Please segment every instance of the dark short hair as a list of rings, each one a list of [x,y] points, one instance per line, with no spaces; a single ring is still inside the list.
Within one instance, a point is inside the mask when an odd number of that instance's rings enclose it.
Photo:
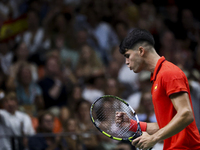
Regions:
[[[136,28],[132,30],[124,39],[121,43],[119,47],[119,50],[121,54],[124,54],[128,48],[129,49],[130,49],[134,47],[134,45],[140,42],[147,42],[151,45],[154,46],[155,42],[153,37],[151,33],[146,30],[141,29],[137,28]]]

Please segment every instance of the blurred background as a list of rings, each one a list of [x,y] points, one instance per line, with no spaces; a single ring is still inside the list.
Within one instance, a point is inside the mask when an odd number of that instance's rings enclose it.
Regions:
[[[50,150],[134,150],[135,148],[131,146],[129,142],[117,142],[110,139],[99,134],[91,122],[89,115],[89,109],[92,102],[100,96],[107,94],[119,96],[129,102],[136,111],[141,121],[156,122],[156,119],[151,99],[151,94],[150,73],[143,71],[137,74],[129,70],[125,63],[124,57],[119,52],[119,44],[133,28],[140,28],[145,29],[152,33],[155,39],[155,48],[159,55],[163,56],[168,60],[180,67],[186,75],[189,81],[195,118],[199,131],[200,129],[200,19],[197,1],[190,0],[189,2],[178,0],[132,0],[0,0],[0,144],[0,150],[41,150],[45,149]],[[162,141],[153,148],[156,150],[162,150]]]

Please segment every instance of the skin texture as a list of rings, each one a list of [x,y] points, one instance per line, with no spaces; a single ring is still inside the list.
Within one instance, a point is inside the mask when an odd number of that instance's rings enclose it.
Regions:
[[[177,113],[173,118],[166,126],[161,129],[159,129],[159,127],[157,123],[147,123],[147,128],[146,132],[143,132],[143,135],[132,141],[132,145],[140,149],[146,150],[152,147],[158,142],[168,138],[176,134],[193,122],[194,118],[192,110],[190,103],[189,97],[187,93],[178,93],[170,95],[170,98]],[[149,47],[143,46],[139,45],[141,46],[136,46],[131,49],[127,49],[127,50],[124,55],[126,59],[126,65],[132,70],[136,73],[141,72],[139,71],[145,70],[149,71],[153,73],[160,56],[158,55],[153,47]],[[125,124],[130,123],[130,119],[123,118],[124,114],[122,113],[117,113],[116,116],[116,122]],[[128,122],[124,123],[124,121]]]

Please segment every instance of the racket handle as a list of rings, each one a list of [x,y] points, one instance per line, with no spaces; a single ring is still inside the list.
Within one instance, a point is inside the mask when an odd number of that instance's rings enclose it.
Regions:
[[[138,133],[133,137],[135,138],[131,138],[128,140],[132,143],[133,140],[141,136],[142,134],[143,133]],[[154,148],[148,148],[150,149],[146,149],[148,150],[152,150]],[[138,147],[137,149],[139,150]]]

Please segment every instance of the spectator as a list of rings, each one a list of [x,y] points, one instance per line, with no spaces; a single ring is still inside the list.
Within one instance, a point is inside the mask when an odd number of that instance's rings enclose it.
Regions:
[[[67,144],[65,140],[60,136],[58,135],[57,137],[54,133],[53,135],[54,120],[54,116],[50,113],[48,112],[44,112],[40,114],[38,118],[39,125],[37,129],[37,134],[29,138],[28,142],[28,146],[29,150],[44,150],[42,149],[51,150],[68,150],[67,148]],[[43,133],[42,136],[40,136],[41,134],[39,133]]]
[[[40,27],[39,21],[39,17],[36,11],[32,10],[30,10],[27,15],[28,15],[28,30],[24,33],[22,37],[22,41],[25,42],[28,48],[30,55],[32,55],[39,51],[41,49],[44,36],[44,31],[42,27]]]
[[[75,69],[75,67],[77,64],[79,57],[79,51],[77,50],[71,49],[67,47],[65,42],[65,38],[63,34],[62,34],[55,36],[55,46],[58,51],[58,54],[60,58],[62,65],[67,67],[73,70]]]
[[[58,0],[54,1],[50,0],[0,0],[0,74],[0,89],[6,93],[10,90],[16,91],[18,96],[19,110],[24,112],[30,116],[32,122],[32,126],[36,129],[38,125],[37,112],[35,107],[35,103],[23,103],[29,101],[38,101],[38,97],[32,89],[28,90],[23,86],[30,81],[29,86],[36,88],[36,93],[41,93],[44,100],[44,109],[50,109],[55,115],[53,133],[62,133],[65,122],[76,112],[76,105],[80,102],[85,100],[92,102],[98,97],[104,94],[112,94],[123,98],[136,110],[139,106],[142,95],[142,92],[148,85],[150,74],[143,73],[136,75],[128,70],[123,71],[125,60],[118,50],[119,43],[133,28],[137,27],[149,30],[153,35],[155,39],[157,52],[183,69],[190,79],[190,74],[197,75],[195,80],[189,80],[196,122],[198,125],[199,109],[198,110],[199,99],[198,88],[199,90],[200,58],[199,21],[197,5],[177,1],[125,0]],[[103,136],[98,136],[100,142],[98,148],[109,150],[114,149],[116,143]],[[9,36],[9,33],[15,33],[19,26],[24,27],[28,25],[28,30],[20,33],[13,38]],[[8,38],[3,41],[1,37],[6,33]],[[27,16],[27,23],[23,18],[19,18],[20,15]],[[127,78],[128,73],[132,74],[131,79]],[[156,149],[162,149],[162,142],[159,147]],[[42,92],[39,92],[37,84],[38,84]],[[42,105],[36,104],[38,108]],[[32,81],[29,79],[32,75]],[[81,137],[79,142],[82,143]],[[4,102],[4,98],[0,102]]]
[[[173,62],[174,60],[174,55],[173,57],[172,52],[176,50],[177,46],[176,45],[176,40],[173,33],[169,30],[165,30],[160,37],[160,42],[161,46],[159,50],[160,53],[159,54],[163,56],[165,56],[166,60],[171,61]]]
[[[4,42],[1,42],[0,45],[0,65],[4,74],[9,75],[9,67],[11,66],[14,53],[13,55],[13,53],[9,48],[8,43]]]
[[[97,14],[93,8],[89,10],[88,9],[87,16],[87,21],[88,25],[87,30],[90,35],[95,39],[96,39],[102,54],[103,55],[105,59],[104,63],[106,63],[107,60],[108,62],[110,58],[109,58],[111,51],[110,51],[113,46],[119,44],[118,38],[114,30],[111,25],[105,22],[103,22],[99,16],[99,14]]]
[[[82,87],[79,85],[74,85],[72,91],[71,95],[69,97],[69,101],[70,101],[68,106],[70,111],[72,114],[71,113],[72,117],[74,115],[77,104],[81,101],[85,99],[82,97]]]
[[[123,90],[121,89],[120,85],[116,79],[112,78],[107,78],[105,86],[105,94],[108,95],[112,95],[120,97],[122,97],[121,94]]]
[[[129,69],[126,65],[127,64],[122,65],[119,71],[118,76],[118,82],[119,80],[120,84],[125,85],[123,86],[127,88],[124,90],[125,94],[123,94],[123,96],[125,99],[129,98],[127,97],[131,95],[129,94],[131,94],[138,91],[139,89],[139,75],[130,70]]]
[[[184,31],[182,26],[181,25],[178,15],[179,11],[180,11],[177,5],[174,4],[172,5],[167,6],[166,11],[166,16],[163,22],[165,23],[169,30],[173,32],[176,38],[182,38],[186,36],[186,33],[182,31]]]
[[[115,29],[116,33],[117,34],[120,41],[121,41],[125,38],[129,31],[130,30],[128,24],[124,21],[120,21],[122,20],[118,21],[117,21],[115,25]]]
[[[73,23],[71,17],[73,16],[68,16],[67,14],[60,12],[56,14],[52,18],[50,24],[51,22],[52,29],[50,30],[51,32],[51,39],[53,39],[58,35],[64,35],[65,42],[64,40],[64,42],[68,48],[72,48],[75,43],[74,44],[75,35],[73,34],[74,32],[73,24],[71,23]]]
[[[63,84],[63,78],[61,69],[58,58],[54,56],[49,56],[46,61],[45,68],[45,74],[44,78],[39,81],[38,83],[42,90],[44,100],[45,108],[46,109],[47,109],[54,106],[59,107],[66,105],[67,101],[67,90],[65,86]]]
[[[120,67],[122,67],[123,63],[124,65],[125,60],[123,56],[119,53],[119,49],[118,45],[116,46],[114,46],[111,51],[111,60],[114,60],[118,62]]]
[[[99,58],[98,57],[94,50],[88,45],[84,45],[83,47],[82,45],[80,57],[76,67],[76,76],[79,78],[87,79],[88,77],[101,75],[104,74],[105,69],[103,64]]]
[[[22,64],[19,68],[17,75],[17,81],[16,88],[17,96],[19,100],[19,104],[22,105],[35,105],[37,110],[42,110],[44,106],[43,98],[42,95],[42,91],[38,84],[32,80],[32,76],[30,66],[29,64]]]
[[[97,131],[96,129],[92,123],[90,119],[89,111],[90,109],[91,103],[90,103],[87,101],[80,101],[77,105],[76,110],[76,114],[78,122],[78,125],[80,129],[81,134],[81,138],[82,140],[84,145],[86,146],[87,150],[94,150],[98,143],[98,140],[96,134],[93,133]]]
[[[70,107],[63,106],[60,110],[59,118],[58,118],[60,122],[62,127],[62,132],[63,130],[64,132],[65,124],[70,117],[74,115],[74,112],[72,111],[70,111]]]
[[[144,91],[143,90],[142,95],[140,102],[139,108],[137,110],[138,118],[140,121],[144,121],[145,123],[145,121],[152,122],[157,122],[154,111],[154,109],[151,96],[151,92],[149,91]]]
[[[66,140],[68,144],[69,150],[85,150],[85,146],[82,142],[81,144],[80,133],[78,127],[78,123],[76,119],[74,118],[69,118],[66,122],[65,128],[65,132],[70,133],[70,135],[66,136],[65,139]]]
[[[30,65],[31,72],[33,80],[36,81],[38,80],[38,78],[37,65],[31,62],[29,62],[29,51],[27,46],[26,43],[22,42],[18,44],[14,54],[15,58],[14,56],[14,62],[13,60],[12,64],[9,69],[9,74],[10,78],[13,77],[11,78],[16,78],[17,73],[21,64],[24,63],[29,63]]]
[[[200,89],[200,73],[197,72],[197,70],[192,70],[189,74],[188,76],[190,88],[191,90],[191,96],[193,107],[195,119],[197,126],[197,127],[200,132],[200,112],[199,114],[200,106],[200,91],[199,93]]]
[[[20,150],[27,147],[27,142],[22,143],[24,142],[19,138],[18,139],[14,136],[22,136],[33,135],[34,133],[34,131],[30,117],[26,114],[22,112],[17,110],[18,108],[18,104],[17,97],[15,92],[7,92],[4,101],[3,109],[0,109],[0,134],[9,136],[11,137],[0,138],[0,143],[1,141],[0,148],[1,149],[11,150],[14,145],[16,149]],[[11,143],[11,139],[12,135],[15,140],[12,140],[12,145]]]
[[[103,88],[99,88],[99,87],[103,87],[104,85],[104,77],[100,76],[93,76],[89,78],[88,78],[86,82],[84,84],[83,93],[82,91],[82,96],[83,98],[91,103],[96,99],[99,98],[99,97],[104,95],[104,90]]]

